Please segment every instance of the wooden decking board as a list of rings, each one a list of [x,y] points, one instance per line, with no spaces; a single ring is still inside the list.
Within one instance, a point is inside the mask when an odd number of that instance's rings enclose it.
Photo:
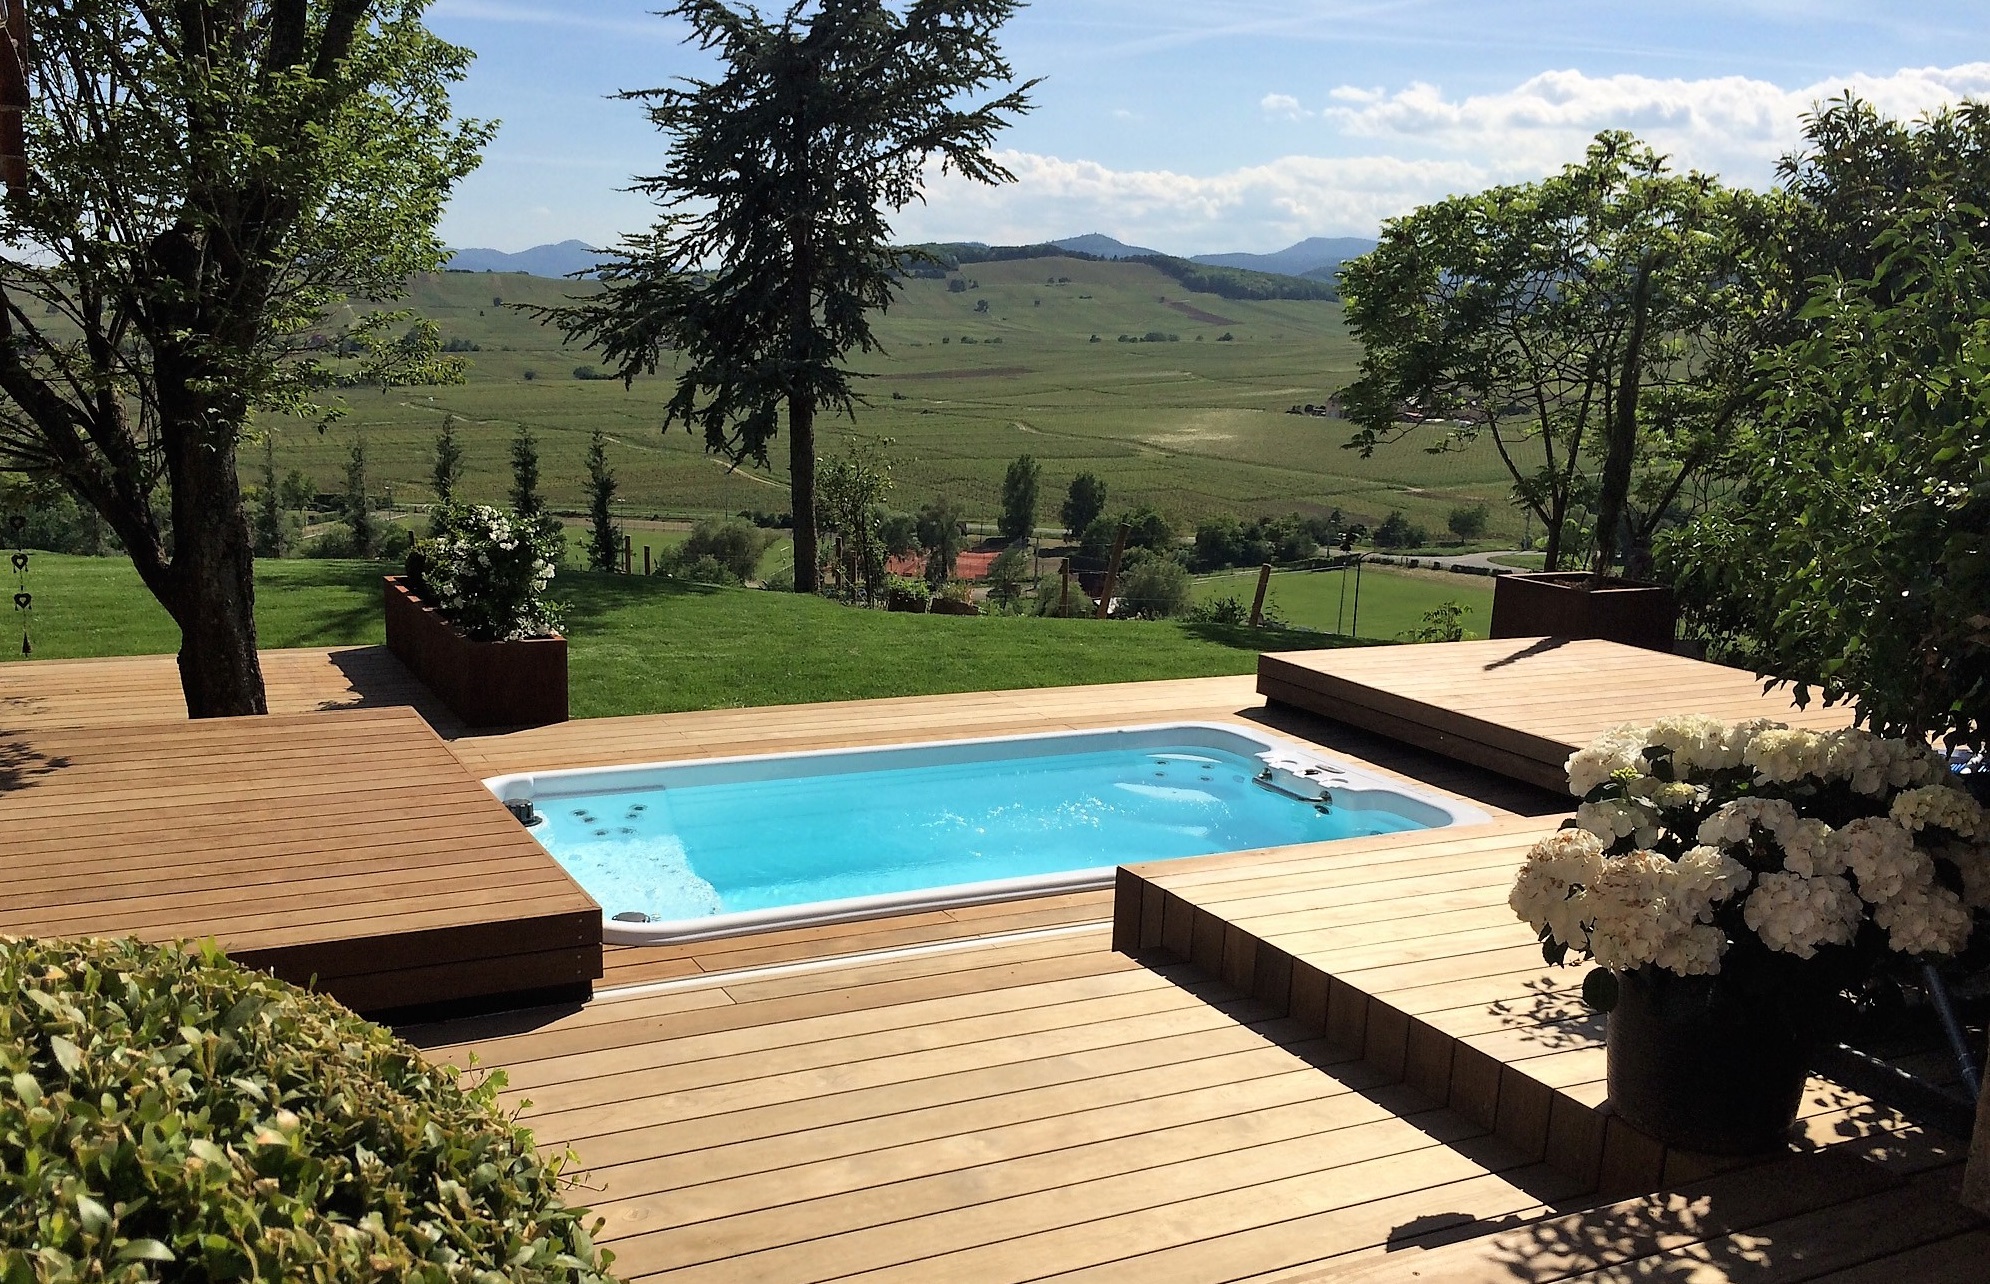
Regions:
[[[1843,706],[1797,708],[1787,690],[1764,694],[1761,681],[1743,671],[1601,641],[1550,639],[1497,640],[1409,647],[1267,654],[1259,658],[1259,692],[1271,698],[1552,789],[1566,783],[1562,767],[1568,755],[1613,726],[1681,713],[1707,713],[1734,720],[1767,716],[1799,726],[1833,728],[1850,725],[1850,710]]]
[[[464,769],[433,731],[409,708],[128,726],[64,724],[62,714],[2,736],[14,758],[39,766],[0,780],[0,825],[22,841],[10,845],[7,882],[0,886],[0,932],[46,935],[136,935],[148,940],[212,937],[237,959],[301,983],[316,983],[354,1006],[373,1011],[580,986],[599,974],[600,911]],[[6,718],[20,726],[15,680],[34,666],[0,666]]]
[[[1511,876],[1533,839],[1554,828],[1553,819],[1504,821],[1448,839],[1452,860],[1462,845],[1482,857],[1505,852],[1503,876],[1499,863],[1468,857],[1392,896],[1402,885],[1357,842],[1315,856],[1324,874],[1349,869],[1368,875],[1350,894],[1310,888],[1278,895],[1258,896],[1250,872],[1231,862],[1156,864],[1121,871],[1115,945],[1124,951],[1165,950],[1243,988],[1267,995],[1255,975],[1260,964],[1278,969],[1274,991],[1286,994],[1285,1010],[1534,1156],[1545,1158],[1583,1184],[1611,1191],[1653,1189],[1667,1174],[1705,1167],[1698,1157],[1672,1154],[1599,1111],[1607,1095],[1600,1021],[1583,1011],[1570,994],[1580,972],[1544,967],[1530,933],[1505,904]],[[1805,1117],[1864,1106],[1857,1097],[1813,1080]],[[1292,888],[1292,871],[1265,876],[1267,887]]]

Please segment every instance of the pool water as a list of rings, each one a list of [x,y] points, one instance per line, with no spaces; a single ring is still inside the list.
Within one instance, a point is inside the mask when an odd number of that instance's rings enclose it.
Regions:
[[[1242,752],[1191,744],[1183,747],[1124,747],[794,775],[578,792],[541,790],[534,805],[542,819],[531,831],[610,916],[634,911],[654,920],[679,920],[1108,867],[1115,865],[1394,832],[1431,824],[1387,807],[1318,804],[1269,789],[1254,780],[1264,763]]]

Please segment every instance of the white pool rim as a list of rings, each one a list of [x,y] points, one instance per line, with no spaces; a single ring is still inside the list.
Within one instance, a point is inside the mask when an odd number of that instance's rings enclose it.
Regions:
[[[1314,748],[1232,724],[1190,721],[1105,728],[708,758],[506,774],[485,779],[482,784],[501,801],[540,803],[566,796],[659,787],[664,772],[679,786],[805,776],[1017,757],[1018,746],[1042,745],[1042,756],[1076,751],[1075,742],[1099,742],[1101,748],[1211,748],[1316,767],[1331,788],[1333,807],[1345,810],[1388,810],[1433,829],[1487,823],[1492,816],[1472,804],[1416,784],[1338,761]],[[667,921],[617,922],[612,908],[603,907],[603,941],[619,945],[691,943],[767,930],[808,927],[1112,887],[1118,866],[1102,866],[1049,874],[960,884]]]

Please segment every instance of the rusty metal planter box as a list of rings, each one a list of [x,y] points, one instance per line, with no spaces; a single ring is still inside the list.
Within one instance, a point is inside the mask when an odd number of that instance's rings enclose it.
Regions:
[[[1586,571],[1502,575],[1496,579],[1489,633],[1491,638],[1554,637],[1601,639],[1668,653],[1674,649],[1678,615],[1675,596],[1668,586],[1611,577],[1596,587]]]

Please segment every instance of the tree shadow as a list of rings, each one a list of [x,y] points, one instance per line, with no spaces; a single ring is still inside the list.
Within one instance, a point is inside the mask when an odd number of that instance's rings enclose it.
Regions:
[[[700,599],[731,591],[755,591],[660,577],[627,576],[600,572],[565,572],[556,580],[550,595],[561,603],[565,623],[563,630],[570,639],[579,635],[617,611],[650,603]]]
[[[1200,621],[1180,621],[1178,626],[1184,634],[1197,639],[1236,649],[1258,652],[1273,651],[1300,651],[1372,646],[1383,644],[1375,640],[1352,638],[1295,628],[1256,627]]]
[[[1483,666],[1485,672],[1514,665],[1526,659],[1552,652],[1570,644],[1574,639],[1562,637],[1548,637]]]
[[[29,787],[41,778],[50,775],[71,765],[69,758],[49,755],[36,749],[26,738],[16,738],[24,733],[0,731],[0,794],[15,792]]]

